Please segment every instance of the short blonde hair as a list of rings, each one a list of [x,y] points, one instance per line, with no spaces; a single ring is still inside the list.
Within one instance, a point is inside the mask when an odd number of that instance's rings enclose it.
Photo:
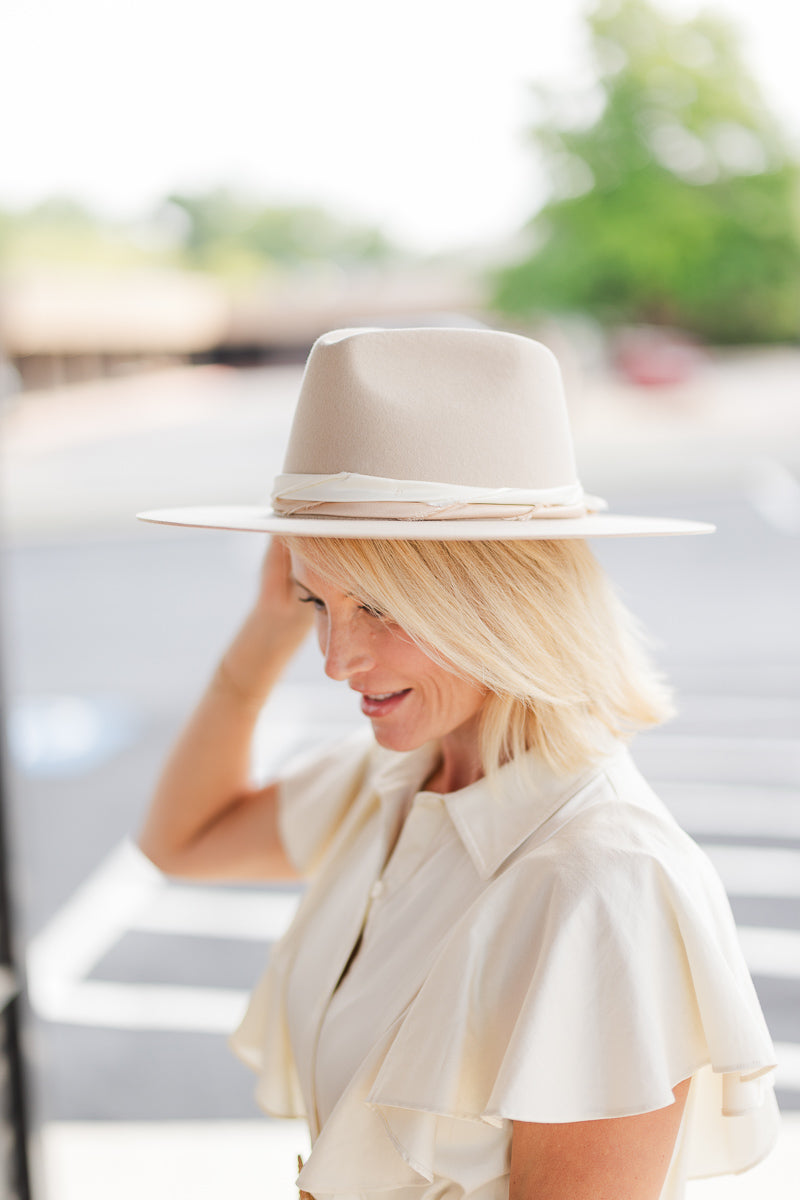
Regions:
[[[628,740],[636,730],[657,724],[672,714],[668,690],[647,659],[642,634],[583,540],[473,542],[320,538],[288,538],[289,547],[336,586],[396,622],[432,658],[491,692],[482,713],[480,750],[483,769],[490,775],[502,762],[532,749],[561,775],[577,770],[607,754],[616,739]]]

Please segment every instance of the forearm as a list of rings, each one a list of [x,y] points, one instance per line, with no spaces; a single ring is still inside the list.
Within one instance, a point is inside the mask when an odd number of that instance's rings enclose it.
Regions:
[[[174,747],[160,777],[140,838],[140,847],[161,868],[178,873],[181,856],[186,854],[211,830],[246,802],[252,788],[250,777],[251,742],[259,712],[305,634],[305,623],[270,622],[257,607],[246,620],[223,656],[203,696]]]

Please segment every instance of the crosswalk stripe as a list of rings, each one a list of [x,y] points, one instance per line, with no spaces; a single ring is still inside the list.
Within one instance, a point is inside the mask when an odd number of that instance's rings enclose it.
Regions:
[[[752,974],[800,981],[800,930],[763,927],[739,926],[737,931],[748,966]]]
[[[299,892],[273,888],[229,890],[167,881],[127,842],[114,849],[31,944],[28,955],[28,985],[32,1008],[43,1018],[62,1023],[134,1030],[169,1030],[227,1034],[237,1025],[247,1002],[247,993],[236,989],[112,982],[87,978],[98,961],[129,929],[175,936],[200,936],[257,941],[265,944],[282,936],[298,904]],[[777,847],[728,846],[713,843],[705,847],[731,894],[779,897],[800,897],[800,851]],[[744,925],[738,931],[748,965],[753,974],[791,980],[800,979],[800,931]],[[782,1052],[781,1085],[800,1089],[800,1046],[785,1042]]]
[[[800,1043],[774,1042],[777,1064],[775,1079],[777,1087],[800,1092]]]
[[[744,783],[757,787],[797,787],[800,782],[800,738],[695,735],[659,732],[640,735],[633,747],[633,756],[647,779],[679,780],[683,782]]]
[[[164,934],[213,937],[270,942],[282,937],[299,904],[299,893],[266,889],[230,892],[214,887],[185,887],[169,884],[157,899],[133,917],[132,924],[136,930]]]
[[[90,979],[80,981],[54,997],[50,994],[39,996],[36,1010],[39,1015],[54,1022],[96,1028],[110,1028],[131,1031],[163,1031],[203,1033],[227,1036],[235,1029],[242,1017],[249,997],[249,992],[231,988],[207,988],[190,986],[116,982]]]
[[[654,782],[653,787],[683,828],[691,834],[786,838],[800,839],[800,793],[798,789],[737,784]]]
[[[59,1011],[64,999],[131,926],[136,913],[166,885],[163,877],[129,842],[125,841],[114,848],[48,923],[30,942],[26,955],[26,969],[29,998],[34,1010],[46,1015]]]
[[[729,894],[762,897],[800,898],[800,850],[776,847],[730,846],[707,842],[703,847],[719,873]]]

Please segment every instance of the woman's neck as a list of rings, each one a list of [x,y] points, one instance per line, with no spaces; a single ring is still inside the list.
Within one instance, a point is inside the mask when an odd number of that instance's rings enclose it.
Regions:
[[[445,794],[460,790],[481,779],[484,775],[479,746],[479,719],[473,719],[444,737],[441,742],[442,757],[424,786],[424,790]]]

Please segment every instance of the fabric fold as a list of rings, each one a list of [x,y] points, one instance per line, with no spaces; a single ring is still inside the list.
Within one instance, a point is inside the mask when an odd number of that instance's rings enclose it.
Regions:
[[[442,862],[426,884],[446,907],[423,960],[409,942],[403,986],[393,988],[387,1029],[372,1041],[320,1130],[314,1126],[314,1061],[297,1071],[291,1044],[292,977],[315,905],[337,903],[333,883],[363,870],[363,839],[370,841],[362,813],[376,811],[375,779],[388,789],[404,765],[378,770],[377,761],[348,777],[362,780],[337,832],[326,834],[321,889],[277,948],[238,1036],[247,1061],[260,1072],[257,1099],[270,1114],[310,1116],[313,1148],[299,1180],[314,1196],[357,1200],[387,1191],[396,1200],[437,1196],[438,1180],[470,1178],[469,1195],[502,1196],[513,1121],[572,1122],[635,1115],[670,1105],[674,1086],[693,1078],[678,1148],[661,1200],[682,1196],[682,1180],[742,1171],[764,1158],[777,1137],[778,1117],[772,1086],[773,1048],[746,968],[723,887],[706,856],[676,825],[624,752],[603,763],[577,791],[542,777],[535,781],[528,837],[501,809],[495,818],[508,826],[507,854],[488,878],[469,854],[466,824],[479,837],[487,819],[471,792],[449,797],[442,807],[452,838],[435,843]],[[321,806],[322,824],[342,800],[330,796]],[[442,878],[458,883],[458,895],[444,901]],[[366,872],[353,896],[368,892]],[[385,905],[392,905],[392,873]],[[424,886],[414,875],[413,896]]]
[[[614,871],[617,896],[625,888],[629,897],[629,924],[622,929],[606,907],[602,891],[585,885],[585,874],[593,865],[578,857],[546,887],[531,883],[520,859],[503,880],[509,914],[523,905],[533,927],[548,930],[529,971],[522,969],[525,945],[487,944],[479,923],[460,931],[437,962],[404,1019],[369,1092],[368,1101],[380,1111],[402,1156],[427,1173],[435,1171],[436,1121],[439,1116],[497,1124],[507,1121],[578,1121],[637,1114],[669,1105],[675,1084],[694,1075],[696,1127],[689,1137],[686,1168],[689,1178],[744,1169],[766,1155],[777,1134],[777,1112],[768,1073],[776,1060],[746,969],[725,952],[736,931],[701,899],[707,879],[688,886],[645,856],[629,856],[601,864],[598,879]],[[506,996],[504,1005],[492,1004],[489,993]],[[707,860],[697,853],[697,871]]]

